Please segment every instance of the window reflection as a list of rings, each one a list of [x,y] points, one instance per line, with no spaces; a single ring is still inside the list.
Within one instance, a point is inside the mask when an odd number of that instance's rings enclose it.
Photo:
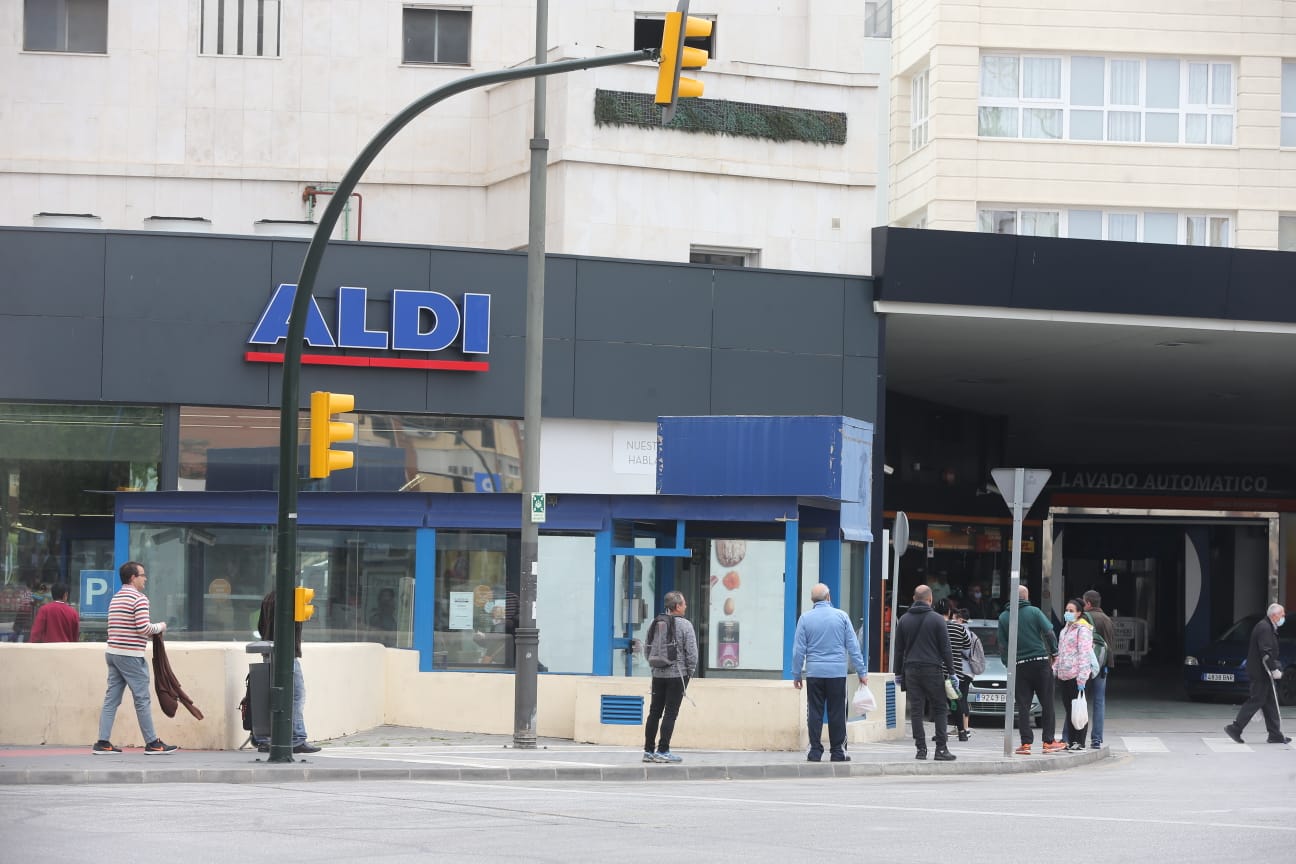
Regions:
[[[433,415],[405,415],[356,413],[343,416],[357,425],[356,441],[338,447],[356,451],[356,469],[334,473],[327,486],[336,491],[489,492],[521,493],[522,424],[520,420]],[[278,467],[279,411],[270,410],[185,407],[181,409],[179,486],[183,490],[232,491],[271,490],[277,487]],[[306,456],[308,417],[304,411],[298,419],[303,460]]]
[[[510,535],[447,531],[437,533],[437,569],[436,628],[434,639],[434,667],[487,667],[510,668],[514,667],[514,639],[519,613],[516,576],[509,576],[510,539]]]

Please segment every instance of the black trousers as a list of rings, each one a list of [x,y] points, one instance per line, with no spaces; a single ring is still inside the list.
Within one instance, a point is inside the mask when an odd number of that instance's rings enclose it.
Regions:
[[[821,757],[823,752],[822,729],[825,706],[827,707],[830,751],[832,755],[844,755],[846,732],[845,677],[831,678],[807,677],[805,683],[807,694],[807,725],[809,741],[809,756]]]
[[[1062,735],[1068,745],[1074,743],[1084,746],[1086,742],[1087,727],[1079,730],[1075,729],[1071,722],[1072,703],[1078,698],[1079,688],[1075,679],[1056,679],[1058,690],[1063,708],[1064,720],[1062,727]]]
[[[920,751],[927,750],[924,726],[924,718],[929,710],[932,714],[935,730],[935,742],[938,749],[947,746],[947,729],[948,703],[944,689],[944,676],[939,665],[906,663],[903,670],[903,677],[906,693],[906,709],[909,715],[915,746]]]
[[[652,682],[650,707],[645,727],[645,752],[669,752],[674,727],[684,693],[684,683],[681,677],[653,677]],[[660,723],[660,738],[657,737]]]
[[[1055,729],[1054,676],[1050,662],[1045,658],[1018,663],[1016,667],[1015,691],[1014,695],[1018,717],[1017,722],[1021,744],[1033,744],[1033,729],[1031,715],[1032,694],[1037,696],[1042,710],[1041,736],[1044,743],[1053,742]]]
[[[1262,710],[1268,736],[1274,740],[1283,737],[1281,728],[1279,711],[1274,701],[1274,688],[1267,670],[1261,670],[1260,675],[1251,677],[1248,699],[1240,708],[1233,725],[1240,732],[1250,721],[1258,710]]]

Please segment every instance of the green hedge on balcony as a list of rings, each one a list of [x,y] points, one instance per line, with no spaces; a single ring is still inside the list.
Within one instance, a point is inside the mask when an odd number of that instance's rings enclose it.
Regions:
[[[845,113],[697,98],[677,101],[675,118],[663,128],[706,134],[738,136],[778,141],[798,141],[821,144],[843,145],[846,141],[847,119]],[[596,90],[594,112],[597,125],[662,128],[660,107],[655,104],[651,94]]]

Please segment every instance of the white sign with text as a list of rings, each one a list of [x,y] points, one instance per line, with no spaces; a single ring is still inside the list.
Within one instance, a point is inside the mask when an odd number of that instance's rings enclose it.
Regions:
[[[616,474],[632,474],[653,475],[656,471],[657,441],[655,433],[649,434],[635,430],[613,429],[612,467]]]

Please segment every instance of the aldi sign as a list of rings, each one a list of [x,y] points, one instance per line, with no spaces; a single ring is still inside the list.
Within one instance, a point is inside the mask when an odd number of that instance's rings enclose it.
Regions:
[[[432,291],[394,290],[391,295],[391,321],[369,322],[367,288],[342,286],[338,289],[336,328],[330,328],[313,296],[307,308],[304,337],[308,347],[320,349],[363,349],[376,352],[417,352],[431,355],[456,347],[462,354],[483,355],[481,360],[304,352],[300,361],[305,365],[321,365],[463,371],[487,371],[489,367],[491,297],[487,294],[465,293],[458,303],[446,294]],[[251,346],[277,346],[286,340],[297,285],[281,283],[269,301],[248,341]],[[247,362],[283,363],[283,352],[249,350],[244,354]]]

